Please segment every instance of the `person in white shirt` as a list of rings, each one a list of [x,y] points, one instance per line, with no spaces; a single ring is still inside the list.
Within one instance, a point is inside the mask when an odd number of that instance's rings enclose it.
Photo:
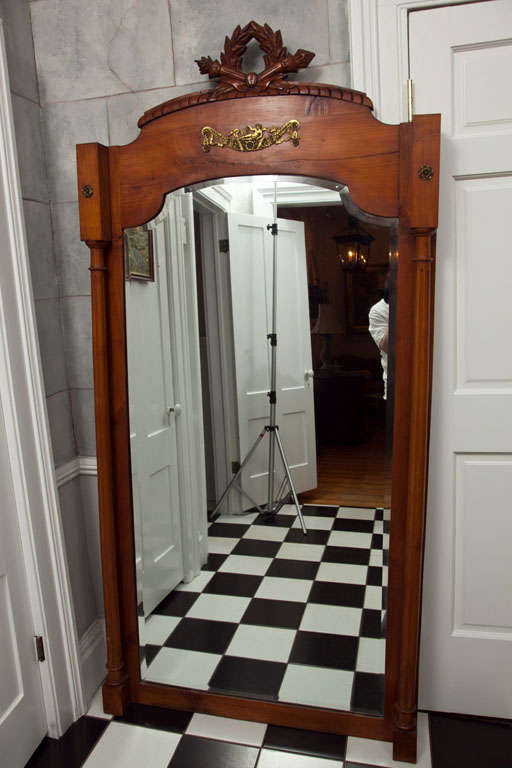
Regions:
[[[369,331],[380,352],[383,373],[384,391],[383,398],[387,400],[387,377],[388,355],[389,317],[389,307],[387,289],[384,297],[372,306],[369,312]]]

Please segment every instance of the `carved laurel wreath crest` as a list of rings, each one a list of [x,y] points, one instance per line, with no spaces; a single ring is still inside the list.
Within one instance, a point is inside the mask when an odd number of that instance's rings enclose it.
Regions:
[[[215,93],[220,95],[233,90],[245,92],[250,91],[257,93],[270,90],[278,92],[285,87],[283,81],[288,73],[296,72],[300,69],[308,66],[315,54],[300,48],[295,54],[289,54],[283,43],[280,30],[274,32],[268,24],[260,25],[251,20],[244,28],[237,26],[231,37],[226,36],[223,51],[220,55],[220,61],[209,56],[196,60],[201,74],[208,74],[210,78],[219,81]],[[242,71],[242,62],[248,43],[253,39],[257,40],[264,55],[265,69],[260,73]]]

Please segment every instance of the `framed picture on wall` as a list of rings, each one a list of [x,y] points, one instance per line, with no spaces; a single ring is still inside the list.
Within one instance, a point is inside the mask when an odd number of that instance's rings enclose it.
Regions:
[[[348,270],[344,271],[345,279],[347,333],[361,333],[368,332],[368,314],[370,309],[382,296],[382,292],[388,270],[388,264],[377,265],[368,265],[365,271],[355,270]]]
[[[124,243],[125,267],[127,279],[132,279],[146,281],[154,281],[154,266],[153,243],[152,232],[143,225],[125,230],[124,235]]]

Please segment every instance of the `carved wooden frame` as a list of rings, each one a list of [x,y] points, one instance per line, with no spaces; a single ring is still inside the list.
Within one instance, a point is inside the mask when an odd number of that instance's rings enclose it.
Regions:
[[[252,89],[221,89],[183,96],[146,112],[139,122],[143,131],[130,145],[106,147],[97,143],[77,145],[81,239],[90,247],[91,263],[94,372],[101,540],[107,640],[107,678],[103,688],[105,712],[120,715],[130,701],[316,730],[393,741],[395,760],[416,761],[417,683],[423,549],[430,411],[435,233],[437,227],[440,115],[415,116],[412,122],[388,126],[373,118],[371,101],[364,95],[341,87],[280,80],[280,88],[257,93]],[[353,201],[364,211],[386,217],[399,217],[394,448],[389,575],[385,705],[383,717],[224,695],[146,682],[140,679],[130,472],[123,258],[123,228],[143,224],[158,213],[168,192],[203,180],[258,174],[304,175],[348,185]],[[207,153],[202,151],[201,128],[210,125],[225,133],[247,124],[278,125],[291,118],[300,121],[299,146],[287,141],[259,152],[237,153],[228,148],[214,147]],[[417,174],[425,164],[433,169],[430,181]]]

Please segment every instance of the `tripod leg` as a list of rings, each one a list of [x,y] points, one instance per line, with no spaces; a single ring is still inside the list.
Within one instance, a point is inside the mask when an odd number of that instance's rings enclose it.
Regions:
[[[292,495],[293,500],[302,529],[304,535],[307,535],[307,530],[302,513],[298,500],[289,467],[285,456],[284,451],[278,430],[276,428],[275,434],[278,447],[283,463]]]
[[[275,431],[271,430],[269,433],[269,451],[268,474],[268,492],[267,497],[268,497],[266,514],[272,514],[274,503],[274,484],[275,462]]]
[[[245,466],[248,462],[263,438],[265,433],[261,432],[258,436],[244,459],[236,473],[226,487],[217,504],[213,511],[212,515],[216,514],[229,492],[239,477]]]

